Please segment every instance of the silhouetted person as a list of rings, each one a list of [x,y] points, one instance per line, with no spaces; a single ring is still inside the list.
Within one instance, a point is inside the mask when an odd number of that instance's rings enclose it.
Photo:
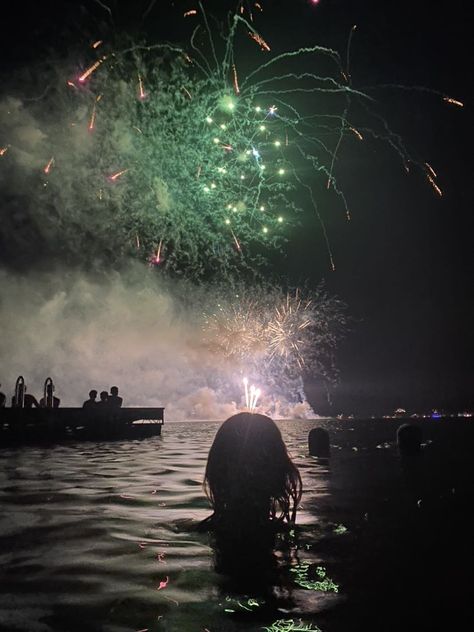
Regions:
[[[23,405],[24,408],[29,408],[38,407],[40,406],[37,400],[34,396],[30,394],[25,392],[24,396]],[[12,407],[17,407],[16,399],[14,395],[12,398]],[[26,386],[25,389],[26,391]]]
[[[211,530],[214,534],[217,559],[217,569],[231,572],[244,570],[248,573],[250,563],[253,570],[266,564],[272,554],[277,532],[295,521],[297,508],[302,492],[302,484],[299,472],[289,457],[279,429],[271,418],[259,414],[239,413],[226,420],[219,429],[210,450],[205,473],[204,487],[213,511],[212,515],[200,524],[200,528]]]
[[[46,399],[44,396],[40,399],[39,406],[43,408],[58,408],[60,404],[60,399],[53,395],[54,389],[53,383],[46,386]]]
[[[94,390],[94,389],[89,391],[89,399],[85,401],[84,402],[82,407],[87,409],[96,407],[98,404],[97,400],[96,402],[97,394],[97,390]]]
[[[405,423],[400,426],[397,431],[397,442],[399,451],[401,456],[415,456],[421,454],[422,429],[418,426],[413,424]]]
[[[97,406],[101,408],[106,408],[104,407],[108,406],[108,392],[106,391],[101,391],[100,396],[100,400],[97,404]]]
[[[1,408],[5,407],[6,403],[6,397],[4,393],[0,391],[0,408]],[[0,385],[1,387],[1,383]]]
[[[310,430],[308,437],[308,446],[310,455],[325,458],[329,458],[330,454],[330,450],[329,433],[325,429],[317,427]]]
[[[120,397],[118,395],[119,390],[117,386],[112,386],[110,390],[110,394],[108,397],[108,403],[111,408],[120,408],[122,405],[123,399]]]

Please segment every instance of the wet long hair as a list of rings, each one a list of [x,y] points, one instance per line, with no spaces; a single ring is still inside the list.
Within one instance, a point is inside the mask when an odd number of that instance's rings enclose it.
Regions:
[[[279,429],[273,420],[261,414],[239,413],[226,420],[219,429],[210,450],[205,473],[204,488],[213,510],[210,521],[216,529],[222,528],[226,531],[253,532],[260,527],[281,523],[295,522],[297,507],[302,494],[302,481],[298,470],[289,456]]]

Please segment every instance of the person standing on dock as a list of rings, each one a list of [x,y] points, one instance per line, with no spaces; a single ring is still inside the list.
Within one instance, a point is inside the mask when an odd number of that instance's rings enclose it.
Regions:
[[[97,404],[98,407],[103,408],[109,404],[108,397],[108,392],[106,391],[101,391],[100,396],[100,400]]]
[[[45,390],[45,395],[40,399],[39,406],[43,408],[58,408],[60,404],[60,399],[53,395],[54,391],[54,386],[52,383],[48,383]]]
[[[23,403],[23,407],[26,408],[31,408],[35,407],[39,409],[40,405],[34,395],[27,393],[26,392],[26,387],[25,385],[25,390]],[[12,398],[12,407],[19,407],[16,401],[16,399],[14,395]]]
[[[111,408],[120,408],[122,405],[123,399],[120,397],[118,395],[119,390],[117,386],[112,386],[110,389],[110,394],[108,397],[108,403]]]
[[[85,401],[84,402],[82,407],[87,409],[96,407],[98,404],[97,400],[96,402],[97,394],[97,390],[92,389],[89,393],[89,399]]]

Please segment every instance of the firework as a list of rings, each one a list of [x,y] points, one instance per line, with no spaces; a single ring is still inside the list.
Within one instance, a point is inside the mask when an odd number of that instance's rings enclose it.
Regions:
[[[290,391],[303,375],[319,376],[329,381],[335,378],[333,355],[339,341],[344,333],[347,323],[343,305],[338,299],[328,296],[321,285],[318,290],[310,292],[299,289],[287,292],[274,288],[254,288],[219,300],[218,308],[205,316],[204,327],[204,341],[210,351],[228,360],[234,367],[249,372],[274,390],[284,391],[286,396],[291,397]],[[246,407],[251,409],[256,390],[248,388],[248,378],[243,379]]]
[[[252,384],[249,390],[248,383],[248,378],[244,376],[243,380],[245,403],[246,409],[251,413],[256,410],[257,403],[259,398],[261,394],[261,389],[257,388]]]
[[[89,63],[77,80],[64,82],[45,96],[44,120],[39,122],[49,155],[55,155],[55,169],[49,174],[48,187],[39,193],[43,209],[55,208],[62,221],[56,224],[64,247],[76,248],[81,259],[87,254],[77,243],[77,225],[88,226],[93,215],[100,223],[95,232],[96,248],[107,253],[107,260],[128,256],[145,257],[162,240],[167,256],[160,270],[196,280],[237,277],[248,271],[262,270],[274,250],[282,250],[292,228],[308,205],[314,207],[326,244],[330,269],[335,267],[323,216],[317,203],[317,191],[326,186],[336,196],[343,214],[350,218],[344,194],[338,183],[341,147],[345,142],[369,136],[385,139],[400,155],[403,164],[415,164],[398,136],[391,133],[385,121],[370,112],[371,98],[351,85],[348,69],[336,51],[318,45],[275,55],[259,32],[246,19],[252,8],[261,9],[259,4],[241,3],[224,38],[225,45],[220,57],[205,12],[190,8],[185,17],[198,15],[198,24],[187,48],[167,44],[116,46],[97,39],[87,53],[94,56],[98,47],[104,54]],[[261,63],[239,78],[235,40],[240,31],[250,36],[249,50],[257,43],[262,50]],[[368,117],[360,126],[347,117],[353,100]],[[272,352],[276,359],[284,346],[283,327],[278,338],[275,328]],[[317,67],[319,57],[325,59],[325,74],[300,70]],[[312,99],[302,105],[301,95],[318,97],[318,112],[312,112]],[[441,195],[432,173],[422,164],[431,186]],[[296,333],[292,342],[295,354],[299,346]],[[132,247],[138,234],[143,248]],[[100,99],[100,126],[96,123]],[[446,96],[448,103],[461,104]]]

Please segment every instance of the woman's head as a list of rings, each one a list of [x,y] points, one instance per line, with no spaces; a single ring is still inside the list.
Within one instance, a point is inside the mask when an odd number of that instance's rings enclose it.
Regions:
[[[218,430],[210,450],[205,475],[205,490],[213,508],[215,521],[221,521],[247,519],[253,522],[263,523],[276,518],[294,522],[298,502],[301,498],[302,488],[301,478],[298,470],[289,457],[279,429],[269,417],[260,414],[240,413],[228,418]]]

